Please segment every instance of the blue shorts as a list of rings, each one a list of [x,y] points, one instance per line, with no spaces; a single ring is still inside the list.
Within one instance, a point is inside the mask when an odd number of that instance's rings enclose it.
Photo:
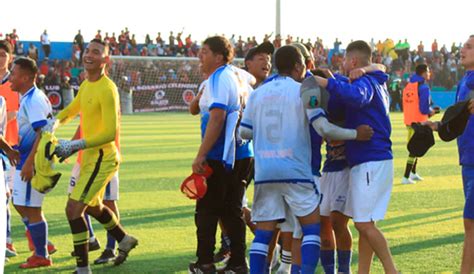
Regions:
[[[474,221],[474,166],[469,166],[463,165],[462,167],[463,189],[464,187],[465,202],[464,213],[463,215],[465,219],[473,219]]]

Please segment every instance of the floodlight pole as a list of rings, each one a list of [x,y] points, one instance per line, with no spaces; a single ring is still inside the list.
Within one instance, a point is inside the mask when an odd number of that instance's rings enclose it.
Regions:
[[[280,0],[276,0],[276,25],[275,34],[277,35],[281,35],[281,7],[280,9],[281,4]]]

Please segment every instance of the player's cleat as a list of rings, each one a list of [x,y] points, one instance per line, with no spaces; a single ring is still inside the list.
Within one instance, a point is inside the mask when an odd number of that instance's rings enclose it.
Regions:
[[[129,252],[138,245],[138,240],[132,236],[129,235],[125,235],[125,236],[119,244],[118,250],[118,254],[115,259],[114,261],[114,265],[119,265],[123,263],[127,259],[128,255]]]
[[[406,178],[404,176],[401,182],[402,185],[416,184],[417,183],[409,178]]]
[[[419,175],[420,174],[414,173],[410,173],[410,179],[414,181],[422,181],[423,179],[424,178]]]
[[[51,255],[57,252],[57,250],[52,242],[48,241],[47,250],[48,250],[48,254]]]
[[[205,265],[201,265],[197,263],[190,263],[188,267],[188,273],[191,274],[215,274],[217,270],[216,269],[214,265],[214,264]]]
[[[95,260],[94,259],[94,264],[98,265],[99,264],[103,264],[108,263],[115,260],[115,256],[116,258],[114,250],[110,249],[105,249],[100,256],[100,257]]]
[[[34,268],[51,266],[52,265],[52,261],[51,258],[46,258],[34,255],[27,259],[27,262],[20,265],[20,268],[25,269]]]
[[[233,266],[228,265],[224,270],[224,274],[247,274],[249,271],[248,267],[245,263],[245,265]]]
[[[13,257],[17,256],[17,253],[15,248],[12,243],[8,243],[6,244],[5,255],[7,257]]]
[[[279,261],[280,255],[281,246],[278,244],[276,244],[273,254],[272,261],[271,260],[270,267],[271,269],[275,269]]]
[[[101,247],[99,242],[98,239],[93,240],[95,241],[89,242],[88,246],[89,244],[89,248],[88,250],[89,252],[99,250]],[[75,257],[75,251],[72,251],[71,254],[72,257]]]

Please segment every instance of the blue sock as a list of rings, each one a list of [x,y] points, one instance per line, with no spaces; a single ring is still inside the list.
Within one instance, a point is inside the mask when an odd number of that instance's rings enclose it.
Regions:
[[[7,200],[6,209],[7,221],[6,219],[7,225],[7,239],[8,241],[11,240],[11,213],[9,205],[9,199],[5,199]]]
[[[323,267],[325,273],[334,273],[335,271],[335,250],[321,250],[320,255],[321,263]]]
[[[107,231],[107,240],[106,249],[115,250],[116,244],[116,240],[109,231],[108,233]]]
[[[91,220],[89,215],[85,213],[84,216],[84,218],[86,221],[89,232],[89,238],[95,238],[95,236],[93,228],[91,224]]]
[[[266,263],[266,259],[268,252],[268,245],[271,240],[273,235],[273,231],[269,231],[257,229],[255,232],[255,237],[250,248],[249,254],[250,260],[250,274],[260,274],[265,273]]]
[[[302,226],[303,236],[301,247],[301,258],[302,256],[301,273],[304,274],[310,274],[308,273],[314,274],[319,260],[320,252],[320,223],[316,224],[311,224]]]
[[[270,263],[268,262],[266,262],[265,268],[265,272],[263,273],[267,274],[271,273],[270,270]]]
[[[338,272],[346,273],[350,273],[350,268],[352,253],[351,251],[337,250],[338,264]]]
[[[47,245],[48,229],[46,221],[42,221],[37,223],[28,225],[35,248],[35,255],[47,258],[47,251],[46,247]]]
[[[291,274],[300,274],[301,272],[301,266],[293,264],[291,266]]]

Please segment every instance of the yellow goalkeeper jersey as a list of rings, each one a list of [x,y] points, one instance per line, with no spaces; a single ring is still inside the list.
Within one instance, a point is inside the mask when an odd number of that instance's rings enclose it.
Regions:
[[[102,149],[104,154],[104,160],[111,160],[120,161],[120,156],[115,143],[119,131],[120,103],[117,88],[113,81],[104,74],[98,81],[92,82],[85,80],[80,87],[77,95],[68,107],[63,110],[57,115],[57,119],[63,124],[68,122],[80,113],[82,120],[81,124],[83,137],[87,147],[84,151],[84,160],[96,154]]]

